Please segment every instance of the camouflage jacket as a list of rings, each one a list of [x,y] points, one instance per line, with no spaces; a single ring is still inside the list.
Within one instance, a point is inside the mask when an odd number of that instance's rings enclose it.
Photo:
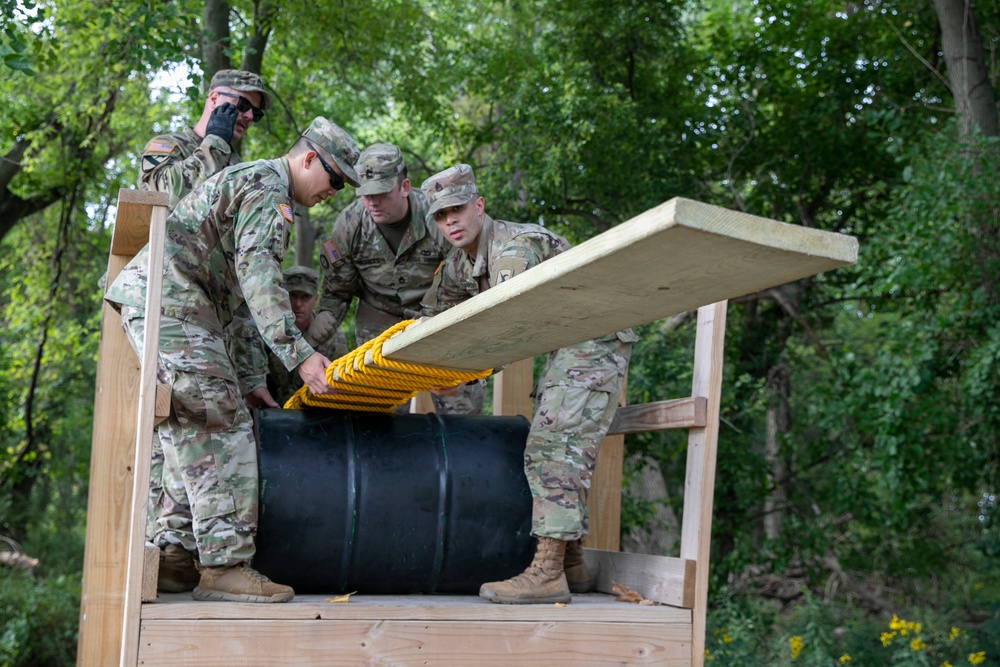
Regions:
[[[140,160],[140,173],[137,185],[139,190],[169,193],[168,210],[172,210],[178,202],[199,184],[228,166],[237,164],[242,160],[229,144],[216,135],[208,135],[201,140],[191,127],[174,133],[156,136],[147,143]]]
[[[287,160],[283,158],[242,163],[213,176],[199,186],[175,208],[167,218],[161,314],[191,323],[202,332],[222,336],[232,321],[251,317],[264,341],[288,369],[294,368],[315,352],[296,327],[287,292],[282,288],[281,264],[287,248],[294,204]],[[139,255],[126,265],[104,297],[112,303],[140,306],[145,305],[146,264]],[[214,374],[212,364],[192,353],[190,341],[161,341],[161,362],[168,367]],[[265,375],[267,355],[259,354],[232,359],[238,375]],[[259,368],[241,369],[244,363],[255,363]]]
[[[515,223],[492,219],[486,214],[479,238],[476,257],[456,248],[445,259],[433,290],[429,291],[422,303],[422,314],[430,316],[437,314],[511,278],[570,248],[570,244],[564,239],[545,228],[534,224]],[[638,338],[630,328],[597,340],[617,338],[624,342],[636,342]]]
[[[355,295],[373,308],[399,319],[403,318],[406,310],[417,310],[421,300],[433,282],[435,271],[451,247],[432,221],[425,220],[428,204],[423,193],[414,188],[409,195],[410,224],[396,252],[392,251],[360,199],[349,205],[337,218],[330,233],[321,244],[319,258],[323,276],[321,296],[317,310],[332,313],[339,327]]]

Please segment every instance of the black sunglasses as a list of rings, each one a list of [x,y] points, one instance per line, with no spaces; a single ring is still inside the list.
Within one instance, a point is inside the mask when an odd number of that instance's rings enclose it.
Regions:
[[[220,95],[232,98],[236,98],[238,100],[235,106],[240,113],[244,113],[250,110],[253,110],[253,122],[258,122],[265,116],[265,111],[257,107],[253,106],[249,100],[237,94],[229,93],[221,91],[215,91]]]
[[[316,147],[306,139],[306,144],[315,152],[323,168],[327,173],[329,177],[331,186],[335,191],[339,191],[343,189],[345,185],[344,179],[332,169],[322,156]]]

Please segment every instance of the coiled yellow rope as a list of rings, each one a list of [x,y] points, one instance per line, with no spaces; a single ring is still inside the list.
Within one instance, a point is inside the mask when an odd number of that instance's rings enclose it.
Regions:
[[[451,386],[490,376],[492,369],[480,371],[456,371],[390,360],[382,356],[382,344],[416,320],[405,320],[391,327],[374,339],[332,362],[326,371],[327,383],[338,391],[333,394],[315,395],[304,385],[283,405],[287,409],[300,409],[308,407],[317,407],[370,412],[390,412],[397,406],[407,401],[421,391]],[[371,361],[366,362],[370,351]]]

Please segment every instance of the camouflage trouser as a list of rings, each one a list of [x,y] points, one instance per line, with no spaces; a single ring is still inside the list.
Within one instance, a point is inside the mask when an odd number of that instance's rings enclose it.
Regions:
[[[154,427],[151,449],[150,481],[146,509],[146,525],[145,536],[147,540],[155,543],[158,530],[158,520],[163,506],[169,505],[173,511],[178,512],[188,507],[186,493],[182,485],[178,488],[165,490],[163,477],[164,455],[160,442],[159,427]],[[122,306],[122,326],[136,354],[141,358],[145,337],[144,309],[130,306]],[[157,373],[159,382],[169,382],[167,372],[158,365]]]
[[[159,426],[160,443],[164,456],[163,482],[164,498],[170,499],[172,489],[182,489],[191,506],[162,502],[154,542],[161,547],[170,542],[198,552],[202,565],[217,566],[249,560],[253,554],[258,512],[258,478],[256,445],[253,435],[251,415],[240,393],[234,370],[227,354],[222,333],[164,315],[160,325],[160,362],[168,371],[172,391],[170,417]]]
[[[631,352],[631,344],[609,337],[564,348],[551,353],[537,387],[536,411],[530,429],[525,451],[525,471],[533,499],[532,535],[570,541],[586,535],[588,528],[586,497],[600,447],[616,411]]]
[[[484,395],[483,383],[478,381],[463,386],[455,396],[432,396],[436,414],[481,415],[483,411]],[[355,317],[355,329],[357,345],[360,346],[382,334],[386,330],[404,319],[374,308],[360,300]],[[395,414],[409,414],[410,406],[408,402],[396,407]]]

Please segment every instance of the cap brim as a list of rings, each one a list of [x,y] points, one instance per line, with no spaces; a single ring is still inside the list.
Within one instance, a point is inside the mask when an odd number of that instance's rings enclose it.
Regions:
[[[376,179],[366,180],[357,187],[357,193],[361,195],[375,195],[384,194],[392,191],[397,186],[397,177],[395,176],[385,179]]]
[[[342,160],[336,157],[331,156],[344,175],[346,182],[356,188],[360,186],[355,169],[353,167]]]
[[[436,199],[429,209],[427,215],[428,217],[432,216],[438,211],[445,208],[462,205],[467,203],[480,196],[479,193],[472,193],[470,194],[451,195]]]

